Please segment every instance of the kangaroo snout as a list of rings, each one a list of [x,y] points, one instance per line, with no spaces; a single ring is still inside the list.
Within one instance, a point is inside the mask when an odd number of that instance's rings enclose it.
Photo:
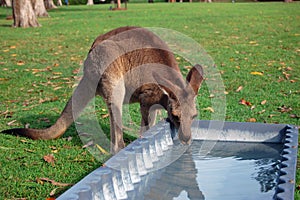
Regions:
[[[178,137],[181,143],[185,145],[187,145],[191,144],[192,137],[191,136],[191,132],[188,130],[184,132],[182,129],[182,127],[180,127],[178,131]]]

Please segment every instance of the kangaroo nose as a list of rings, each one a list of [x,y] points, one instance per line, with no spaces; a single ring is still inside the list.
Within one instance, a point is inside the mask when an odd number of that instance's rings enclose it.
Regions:
[[[191,143],[191,138],[185,140],[181,140],[181,143],[185,145],[190,145]]]
[[[184,132],[180,131],[179,133],[179,140],[180,140],[182,144],[187,145],[191,144],[191,135],[187,134],[188,135],[182,133]]]

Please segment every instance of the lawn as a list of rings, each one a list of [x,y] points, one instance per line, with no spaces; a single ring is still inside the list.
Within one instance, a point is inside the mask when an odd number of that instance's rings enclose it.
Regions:
[[[76,82],[78,70],[81,66],[94,39],[99,35],[117,27],[129,25],[148,27],[162,27],[178,31],[192,38],[202,46],[213,59],[222,77],[226,92],[226,120],[231,121],[292,124],[300,126],[300,23],[300,3],[242,3],[238,4],[224,3],[187,3],[179,4],[156,3],[152,4],[128,4],[128,11],[109,11],[109,5],[81,6],[68,6],[49,11],[51,18],[39,18],[41,28],[17,29],[11,28],[12,21],[6,20],[6,16],[11,14],[11,9],[0,8],[0,53],[0,130],[28,125],[33,128],[47,127],[55,122],[71,94]],[[84,148],[73,124],[61,139],[49,141],[33,141],[29,139],[7,135],[0,135],[0,199],[44,199],[52,195],[57,196],[70,187],[61,183],[74,184],[100,165],[109,157],[103,153],[96,159]],[[200,119],[211,119],[214,109],[211,103],[214,96],[209,93],[205,83],[198,96]],[[97,112],[101,126],[106,134],[109,134],[109,122],[106,109],[101,99],[97,99]],[[139,121],[138,106],[131,106],[130,111],[133,121]],[[188,64],[178,57],[184,75]],[[125,137],[127,142],[133,141],[135,134],[127,133]],[[296,186],[300,185],[300,172],[297,172]],[[300,192],[296,188],[296,199],[300,199]]]

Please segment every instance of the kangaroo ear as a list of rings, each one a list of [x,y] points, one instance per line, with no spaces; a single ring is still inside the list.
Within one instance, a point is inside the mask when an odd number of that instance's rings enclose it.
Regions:
[[[196,64],[189,72],[186,78],[187,82],[189,82],[190,86],[192,87],[195,94],[196,96],[198,93],[198,91],[203,80],[203,74],[204,74],[202,66],[198,64]]]
[[[173,93],[175,94],[183,89],[180,89],[185,87],[185,84],[182,78],[177,72],[174,72],[171,70],[167,72],[169,73],[164,73],[164,71],[160,71],[162,72],[159,74],[156,72],[152,72],[153,77],[159,86],[161,89],[162,87],[163,92],[168,94]]]

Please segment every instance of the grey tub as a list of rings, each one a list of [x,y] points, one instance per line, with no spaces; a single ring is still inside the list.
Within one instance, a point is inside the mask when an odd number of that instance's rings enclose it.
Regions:
[[[92,172],[60,196],[57,200],[74,199],[104,199],[108,200],[117,199],[162,199],[168,197],[157,196],[154,194],[157,189],[165,190],[164,184],[174,184],[167,181],[160,181],[164,174],[170,173],[170,165],[177,160],[187,151],[188,147],[180,144],[177,140],[172,140],[169,124],[165,122],[161,122],[143,134],[143,138],[136,140],[106,162],[104,167],[100,167]],[[294,126],[283,124],[269,124],[213,121],[202,121],[198,120],[193,123],[193,139],[196,141],[203,141],[200,152],[202,156],[209,155],[212,149],[222,148],[223,154],[236,146],[243,146],[243,143],[251,146],[251,144],[277,144],[281,146],[281,150],[277,153],[280,158],[276,167],[278,170],[274,192],[271,199],[283,199],[285,200],[294,199],[295,179],[297,158],[298,138],[298,129]],[[193,199],[205,199],[205,193],[203,194],[191,186],[189,190],[192,196],[197,196]],[[176,191],[175,187],[184,187],[185,182],[185,178],[179,176],[171,190]],[[218,144],[218,141],[231,142],[229,146],[224,148]],[[189,173],[185,173],[186,180],[189,180]],[[263,155],[269,153],[263,151]],[[187,170],[194,170],[187,167]],[[193,184],[189,182],[185,184]],[[171,179],[176,181],[176,178]],[[239,143],[240,145],[234,144]]]

